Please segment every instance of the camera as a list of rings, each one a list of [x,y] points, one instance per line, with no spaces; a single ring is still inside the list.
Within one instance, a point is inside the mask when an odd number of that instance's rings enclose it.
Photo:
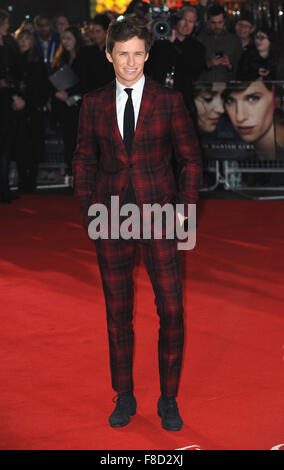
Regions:
[[[148,17],[149,21],[152,21],[151,26],[151,31],[154,37],[159,40],[168,39],[171,35],[172,29],[175,25],[177,21],[176,12],[170,11],[166,4],[164,0],[164,5],[160,7],[153,6],[153,2],[151,1]]]

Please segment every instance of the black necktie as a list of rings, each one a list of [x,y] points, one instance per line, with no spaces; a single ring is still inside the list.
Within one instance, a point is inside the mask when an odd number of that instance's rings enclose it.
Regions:
[[[132,144],[134,133],[135,122],[134,109],[131,95],[132,89],[133,88],[126,88],[123,90],[127,93],[128,97],[125,107],[124,113],[123,132],[123,137],[128,154],[130,155]]]
[[[135,125],[135,120],[133,104],[131,94],[133,88],[125,88],[124,91],[128,94],[128,98],[126,103],[124,112],[123,131],[123,137],[126,149],[127,149],[128,155],[130,155],[131,151]],[[124,195],[123,203],[135,203],[136,201],[134,190],[132,184],[130,179],[130,181]]]

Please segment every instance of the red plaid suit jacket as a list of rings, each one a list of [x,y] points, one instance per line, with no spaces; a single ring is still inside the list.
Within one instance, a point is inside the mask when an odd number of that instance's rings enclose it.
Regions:
[[[119,196],[121,201],[131,178],[138,206],[142,209],[144,203],[151,204],[158,203],[162,205],[169,202],[191,204],[197,201],[201,178],[201,163],[200,150],[193,125],[180,93],[174,90],[166,88],[146,77],[137,125],[132,146],[132,151],[129,157],[118,127],[116,113],[116,85],[115,80],[102,88],[89,93],[84,97],[80,114],[77,145],[73,161],[73,172],[75,183],[75,190],[79,201],[85,227],[88,226],[88,209],[92,203],[104,203],[107,207],[111,195]],[[180,171],[177,186],[171,162],[173,148]]]

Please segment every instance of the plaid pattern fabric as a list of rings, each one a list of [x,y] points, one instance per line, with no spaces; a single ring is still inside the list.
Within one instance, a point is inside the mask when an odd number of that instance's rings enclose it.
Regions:
[[[146,77],[137,125],[130,155],[128,154],[118,128],[116,114],[115,82],[86,95],[81,108],[78,133],[78,140],[73,162],[73,171],[75,186],[75,192],[78,198],[85,228],[90,221],[88,214],[89,206],[94,203],[104,203],[108,208],[111,196],[120,196],[120,203],[130,182],[134,190],[137,203],[142,213],[143,205],[158,203],[162,205],[171,202],[189,204],[196,203],[201,179],[201,165],[200,150],[192,122],[179,92],[163,87]],[[159,344],[159,365],[161,388],[163,394],[173,396],[177,393],[182,358],[183,340],[183,316],[181,278],[175,240],[149,240],[145,241],[100,239],[95,242],[105,296],[109,339],[112,386],[118,392],[129,391],[133,389],[132,368],[134,335],[132,325],[133,299],[133,272],[136,244],[141,246],[143,258],[151,280],[155,295],[155,301],[160,319]],[[173,148],[180,171],[177,186],[171,162]]]
[[[97,202],[109,205],[111,195],[119,196],[122,201],[130,180],[134,189],[137,204],[141,209],[144,203],[151,204],[158,203],[162,205],[169,202],[191,204],[196,202],[201,181],[201,163],[200,150],[193,125],[180,93],[162,86],[146,77],[137,125],[130,154],[129,156],[118,128],[116,114],[115,81],[102,88],[84,96],[80,114],[77,145],[73,161],[73,171],[75,186],[75,191],[79,201],[84,225],[87,228],[89,222],[88,209],[91,204]],[[173,147],[179,169],[179,179],[177,188],[171,162]]]
[[[133,381],[132,372],[134,335],[132,322],[133,318],[133,271],[137,244],[141,250],[142,257],[147,269],[153,288],[155,296],[155,302],[160,321],[158,351],[161,392],[168,396],[176,396],[178,388],[181,367],[184,335],[183,324],[182,289],[180,270],[179,253],[176,248],[176,241],[163,239],[159,240],[97,240],[95,243],[103,286],[106,304],[112,386],[117,392],[133,391]]]

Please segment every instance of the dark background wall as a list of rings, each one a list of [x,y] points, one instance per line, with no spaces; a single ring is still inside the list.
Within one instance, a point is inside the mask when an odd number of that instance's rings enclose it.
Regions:
[[[18,27],[21,22],[28,13],[32,18],[39,13],[43,13],[52,16],[59,12],[64,12],[70,19],[72,23],[81,23],[89,18],[89,0],[0,0],[0,8],[6,10],[12,5],[13,9],[10,13],[11,30],[12,30]]]

